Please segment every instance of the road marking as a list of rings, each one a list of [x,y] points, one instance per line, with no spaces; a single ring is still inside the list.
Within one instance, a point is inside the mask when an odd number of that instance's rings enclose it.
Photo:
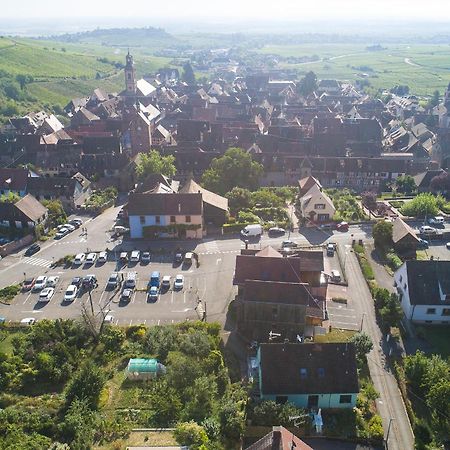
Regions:
[[[37,313],[42,313],[45,311],[39,310],[32,310],[30,311],[21,311],[21,313],[28,313],[26,314],[31,313],[29,314],[34,313],[32,314]]]
[[[26,304],[30,298],[32,294],[32,292],[30,292],[27,296],[23,303],[24,304]]]
[[[33,257],[29,257],[31,258],[23,259],[22,258],[21,262],[32,265],[43,267],[49,267],[52,265],[52,261],[47,260],[45,259]]]
[[[174,291],[171,291],[171,303],[173,303],[174,299]]]
[[[129,325],[130,327],[132,325],[133,319],[131,319]]]
[[[157,324],[159,327],[160,323],[160,319],[159,318]]]
[[[186,291],[184,291],[183,294],[183,303],[186,303]]]
[[[217,258],[216,261],[216,265],[220,264],[218,263],[222,261],[222,259],[221,258]]]

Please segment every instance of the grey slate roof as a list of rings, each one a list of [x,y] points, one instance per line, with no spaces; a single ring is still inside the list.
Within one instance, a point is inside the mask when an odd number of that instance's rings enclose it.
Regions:
[[[268,395],[311,394],[346,393],[359,393],[355,349],[352,343],[305,344],[291,343],[269,343],[260,345],[261,359],[261,373],[262,393]],[[301,377],[301,369],[306,369],[306,376]]]

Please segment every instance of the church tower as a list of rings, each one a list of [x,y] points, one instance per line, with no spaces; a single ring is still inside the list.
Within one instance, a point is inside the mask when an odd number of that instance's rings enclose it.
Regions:
[[[126,95],[136,95],[136,76],[134,64],[133,57],[128,50],[126,57],[125,75]]]

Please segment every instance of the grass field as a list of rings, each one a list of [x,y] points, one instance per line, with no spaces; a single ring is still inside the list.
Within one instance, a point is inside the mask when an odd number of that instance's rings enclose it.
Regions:
[[[399,84],[409,85],[411,93],[428,96],[432,94],[434,90],[439,90],[442,94],[450,81],[450,45],[385,45],[381,51],[368,51],[365,45],[341,44],[306,44],[304,45],[288,45],[266,46],[259,50],[260,53],[278,55],[285,58],[292,57],[309,57],[316,55],[319,59],[313,62],[292,64],[285,61],[280,62],[281,67],[296,69],[300,74],[312,70],[321,78],[336,78],[342,80],[354,81],[358,79],[367,79],[373,89],[388,89]]]

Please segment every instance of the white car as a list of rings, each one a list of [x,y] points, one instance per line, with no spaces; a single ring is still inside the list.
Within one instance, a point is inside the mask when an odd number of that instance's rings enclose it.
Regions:
[[[437,232],[436,228],[431,227],[426,225],[422,226],[419,229],[420,234],[436,234]]]
[[[77,292],[78,291],[77,286],[73,285],[69,285],[65,293],[64,298],[65,301],[72,301],[76,298]]]
[[[39,301],[42,302],[46,302],[48,301],[53,297],[54,293],[54,288],[49,287],[42,290],[39,295]]]
[[[46,287],[55,287],[59,280],[59,276],[49,276],[47,280]]]
[[[103,251],[99,253],[97,261],[100,263],[104,263],[107,262],[107,252],[105,251]]]
[[[165,275],[164,277],[163,275],[161,286],[162,289],[168,289],[170,288],[171,280],[171,276],[169,275]]]
[[[107,324],[112,324],[114,321],[114,316],[110,314],[107,314],[104,319],[104,323]]]
[[[87,255],[85,262],[87,264],[94,264],[97,258],[97,254],[92,252]]]
[[[37,320],[34,318],[25,318],[20,321],[20,323],[21,325],[30,326],[36,323]]]
[[[139,262],[140,258],[140,252],[139,250],[135,250],[131,252],[130,261],[131,262]]]
[[[67,229],[68,228],[63,227],[55,234],[54,238],[56,239],[60,239],[64,237],[71,232]]]
[[[74,265],[82,265],[86,258],[86,255],[83,253],[79,253],[81,254],[77,254],[74,259],[73,262]]]
[[[64,228],[66,228],[69,232],[73,232],[76,229],[75,226],[74,226],[70,224],[64,224]]]
[[[183,289],[184,285],[184,276],[181,274],[177,274],[174,283],[174,288],[175,290],[179,290]]]
[[[39,276],[36,280],[34,285],[33,287],[33,291],[39,291],[45,288],[47,284],[47,277],[45,276]]]

